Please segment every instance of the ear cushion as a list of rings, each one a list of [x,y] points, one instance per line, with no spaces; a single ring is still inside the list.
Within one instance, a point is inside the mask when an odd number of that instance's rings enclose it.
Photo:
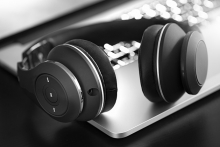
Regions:
[[[141,45],[139,51],[139,56],[138,60],[139,64],[139,69],[140,79],[142,90],[146,98],[153,102],[158,102],[163,100],[160,96],[158,92],[156,83],[155,79],[156,79],[154,72],[154,66],[155,46],[157,43],[157,39],[160,32],[163,27],[162,25],[155,25],[148,27],[144,32],[142,38]]]
[[[104,83],[106,95],[105,95],[106,97],[103,110],[102,112],[104,112],[110,110],[114,105],[116,101],[117,95],[117,82],[116,78],[115,73],[108,58],[102,49],[101,50],[98,46],[91,42],[85,40],[79,39],[73,39],[75,40],[68,41],[66,44],[74,45],[79,47],[90,55],[98,66],[99,69],[102,75],[102,77],[104,81]]]

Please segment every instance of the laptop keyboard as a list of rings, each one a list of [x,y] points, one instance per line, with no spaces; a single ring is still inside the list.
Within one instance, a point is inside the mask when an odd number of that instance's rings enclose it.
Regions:
[[[165,19],[169,19],[171,18],[177,21],[183,21],[187,20],[190,26],[197,24],[201,24],[199,23],[205,24],[209,21],[209,17],[208,12],[220,6],[220,1],[218,0],[157,0],[149,3],[149,2],[139,7],[133,9],[121,15],[121,20],[136,19],[149,19],[153,17],[161,17]]]
[[[121,20],[138,19],[149,19],[153,17],[160,17],[164,19],[169,19],[171,18],[177,21],[188,21],[188,22],[190,26],[197,25],[207,25],[210,21],[209,17],[208,12],[220,6],[220,1],[214,0],[158,0],[156,1],[152,1],[150,4],[149,2],[137,8],[134,8],[131,10],[122,14],[121,16]],[[140,43],[136,41],[126,41],[128,42],[123,41],[125,42],[120,42],[116,44],[111,45],[107,43],[102,47],[103,49],[106,53],[114,69],[115,70],[127,65],[137,60],[138,58],[138,50],[140,46]]]
[[[125,66],[137,60],[138,58],[138,50],[140,47],[140,43],[136,41],[126,41],[128,42],[123,41],[113,45],[107,44],[109,43],[104,44],[104,47],[101,48],[104,50],[108,57],[114,69],[114,70],[118,69],[123,66]]]

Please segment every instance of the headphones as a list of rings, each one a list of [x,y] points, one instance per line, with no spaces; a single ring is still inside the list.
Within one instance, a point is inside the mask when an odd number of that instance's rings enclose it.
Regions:
[[[173,102],[177,100],[186,92],[194,95],[198,93],[202,87],[206,78],[208,66],[208,58],[206,46],[201,33],[198,28],[189,26],[186,22],[179,22],[169,19],[167,20],[155,18],[150,19],[115,21],[87,26],[80,28],[68,28],[48,35],[40,39],[23,53],[23,60],[17,64],[18,72],[18,77],[21,86],[29,97],[39,106],[53,118],[59,121],[68,122],[75,120],[84,121],[88,121],[113,108],[117,98],[117,79],[113,68],[107,55],[102,48],[95,44],[102,45],[107,42],[114,43],[124,40],[134,40],[141,41],[141,45],[138,51],[138,61],[141,87],[144,95],[152,102]]]

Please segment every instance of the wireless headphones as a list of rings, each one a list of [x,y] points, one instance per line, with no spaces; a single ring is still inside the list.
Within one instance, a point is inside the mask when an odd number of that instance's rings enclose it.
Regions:
[[[155,18],[150,19],[117,21],[97,24],[79,28],[72,28],[61,30],[42,38],[24,52],[22,62],[18,62],[18,78],[22,87],[30,98],[34,100],[40,107],[56,120],[64,122],[69,122],[74,120],[87,121],[93,119],[103,112],[109,111],[114,106],[117,96],[117,79],[113,68],[106,53],[96,44],[101,45],[107,42],[112,43],[118,42],[124,40],[134,40],[141,41],[138,58],[140,78],[142,90],[144,94],[150,101],[155,102],[165,101],[168,102],[174,102],[183,95],[185,91],[190,94],[197,94],[203,85],[206,79],[208,64],[208,59],[206,46],[201,33],[199,32],[198,28],[189,26],[183,22],[180,23],[170,19],[167,20]]]

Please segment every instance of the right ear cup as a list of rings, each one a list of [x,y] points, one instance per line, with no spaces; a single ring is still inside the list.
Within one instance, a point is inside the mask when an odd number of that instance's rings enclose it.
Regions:
[[[141,44],[140,51],[141,49],[140,56],[140,60],[138,60],[143,62],[140,66],[140,71],[142,71],[142,76],[139,77],[142,82],[142,86],[144,83],[149,86],[142,87],[143,90],[149,100],[155,102],[163,101],[167,102],[171,102],[175,101],[179,98],[184,94],[184,89],[182,85],[180,70],[180,56],[182,44],[183,39],[186,34],[180,27],[175,24],[167,24],[161,28],[155,35],[154,29],[147,30],[144,34]],[[153,30],[154,36],[149,37],[145,37],[150,34]],[[148,56],[145,50],[151,50],[151,54]],[[151,76],[145,77],[149,72],[153,75]],[[153,96],[150,90],[155,91]],[[156,28],[158,26],[152,26]],[[155,42],[152,44],[152,40]],[[150,59],[149,56],[153,56]],[[143,64],[145,60],[146,64]],[[157,94],[155,93],[157,90]],[[145,69],[150,68],[147,70]]]
[[[207,49],[201,34],[198,32],[194,31],[187,34],[176,24],[167,24],[162,27],[157,25],[148,28],[144,33],[142,39],[139,56],[139,67],[142,90],[144,94],[150,101],[155,102],[164,101],[169,102],[173,102],[180,98],[184,93],[185,91],[191,94],[197,94],[201,88],[205,81],[207,73],[208,63]]]
[[[205,43],[202,34],[196,31],[190,31],[192,32],[188,32],[184,38],[181,54],[181,73],[183,85],[185,89],[188,94],[192,94],[194,95],[198,93],[202,87],[205,81],[207,75],[208,63],[208,55]]]
[[[164,101],[168,102],[172,102],[176,100],[183,95],[184,91],[182,84],[180,72],[180,56],[182,44],[182,41],[185,35],[184,31],[180,27],[175,24],[168,24],[162,27],[160,26],[153,26],[149,28],[144,32],[143,37],[141,43],[139,61],[140,78],[142,85],[142,89],[145,95],[150,101],[155,102]]]

